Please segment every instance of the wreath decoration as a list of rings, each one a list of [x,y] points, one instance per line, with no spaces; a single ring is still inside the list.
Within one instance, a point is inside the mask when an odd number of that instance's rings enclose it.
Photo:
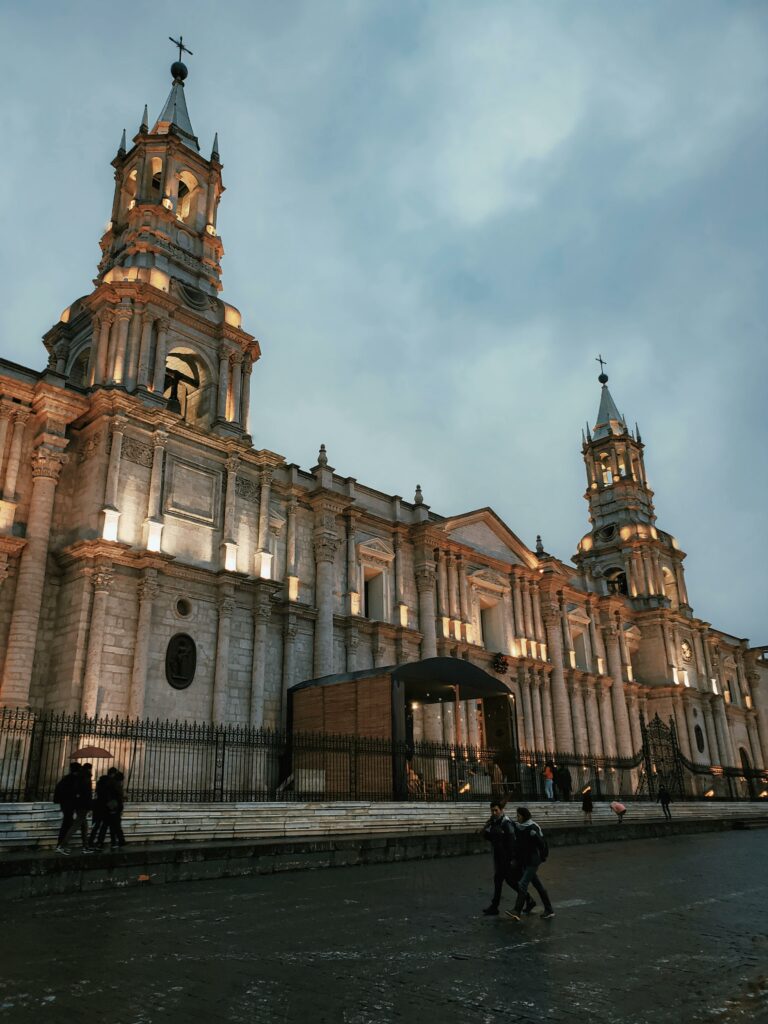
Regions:
[[[493,656],[492,665],[493,671],[499,674],[503,675],[507,673],[509,669],[509,665],[507,657],[502,652],[498,652]]]

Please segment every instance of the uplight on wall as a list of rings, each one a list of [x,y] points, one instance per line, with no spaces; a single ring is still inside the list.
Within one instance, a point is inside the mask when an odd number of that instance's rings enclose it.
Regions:
[[[154,552],[161,552],[161,541],[163,524],[158,522],[150,522],[148,525],[147,550]]]
[[[118,533],[118,525],[120,516],[120,512],[114,509],[103,509],[104,520],[102,531],[102,539],[113,542],[117,541]]]
[[[225,570],[228,571],[233,572],[237,570],[237,544],[232,542],[225,542],[224,546],[225,550]]]

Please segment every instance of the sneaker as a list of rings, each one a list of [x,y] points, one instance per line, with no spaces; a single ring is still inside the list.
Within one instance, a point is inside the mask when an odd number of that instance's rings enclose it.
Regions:
[[[529,898],[526,903],[522,911],[523,914],[527,915],[531,914],[534,909],[537,905],[535,900]]]
[[[517,921],[521,921],[521,914],[515,910],[509,910],[505,912],[508,917],[513,920]]]
[[[65,848],[61,846],[57,846],[55,852],[62,855],[66,856],[70,856],[70,851]]]
[[[82,853],[85,854],[90,854],[88,855],[95,853],[95,850],[90,847],[86,846],[82,847]]]
[[[551,909],[547,911],[542,915],[543,919],[549,919],[554,918],[555,914],[554,910]]]
[[[497,906],[491,905],[483,909],[482,913],[487,916],[499,916],[499,910]]]

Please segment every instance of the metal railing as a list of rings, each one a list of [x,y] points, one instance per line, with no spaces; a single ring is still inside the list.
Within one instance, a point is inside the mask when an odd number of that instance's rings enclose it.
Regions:
[[[571,752],[501,750],[426,742],[406,744],[378,738],[310,733],[295,733],[244,726],[90,717],[75,713],[0,709],[0,801],[51,800],[57,780],[66,772],[76,750],[100,747],[105,753],[83,754],[78,760],[93,763],[94,779],[113,764],[124,773],[125,798],[132,802],[208,802],[386,800],[434,801],[545,800],[544,766],[552,767],[555,799],[573,799],[588,785],[595,800],[623,797],[654,799],[654,785],[640,785],[651,759],[647,748],[628,758],[589,757]],[[726,769],[729,786],[719,797],[758,798],[763,792],[757,785],[736,786],[729,777],[738,770]],[[763,781],[766,773],[754,773]]]

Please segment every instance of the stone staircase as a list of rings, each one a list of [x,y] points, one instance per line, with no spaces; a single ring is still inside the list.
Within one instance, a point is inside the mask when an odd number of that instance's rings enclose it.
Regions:
[[[127,805],[123,818],[124,833],[131,844],[162,842],[191,842],[272,839],[296,840],[330,836],[415,835],[468,832],[479,829],[489,814],[486,803],[421,803],[267,802],[263,803],[152,803]],[[49,849],[54,848],[61,815],[55,803],[0,803],[0,850]],[[674,820],[715,819],[753,826],[768,825],[768,801],[738,803],[710,801],[672,804]],[[580,803],[541,802],[527,804],[543,828],[584,828]],[[651,802],[628,803],[626,822],[661,821],[661,807]],[[595,803],[593,824],[618,824],[607,803]]]

